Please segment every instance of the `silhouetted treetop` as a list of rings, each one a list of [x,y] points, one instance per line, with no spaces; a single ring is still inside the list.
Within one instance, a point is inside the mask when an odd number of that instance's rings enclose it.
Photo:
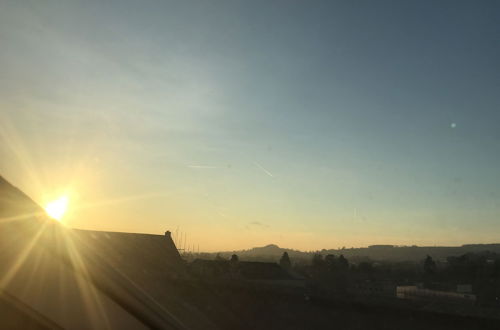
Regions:
[[[427,255],[427,256],[424,262],[424,272],[427,274],[431,275],[436,273],[437,268],[436,264],[432,258],[431,256]]]
[[[290,269],[291,267],[291,262],[289,256],[287,252],[284,252],[281,258],[280,259],[279,263],[282,268],[286,270]]]
[[[339,268],[344,270],[349,268],[349,264],[348,260],[343,256],[345,255],[340,255],[338,262]]]

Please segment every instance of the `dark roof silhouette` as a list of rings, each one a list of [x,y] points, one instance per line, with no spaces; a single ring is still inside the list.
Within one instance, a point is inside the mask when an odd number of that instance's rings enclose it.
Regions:
[[[20,190],[11,184],[0,175],[0,218],[2,223],[10,221],[16,221],[36,217],[45,216],[44,210]]]
[[[0,177],[0,265],[0,289],[22,302],[48,319],[65,328],[78,329],[103,328],[126,329],[156,328],[169,329],[198,328],[213,328],[212,324],[194,307],[186,308],[184,297],[174,290],[175,285],[169,283],[169,279],[183,275],[183,263],[169,235],[157,235],[71,230],[48,218],[40,207],[18,189]]]
[[[174,243],[169,235],[159,235],[116,232],[109,232],[85,230],[72,230],[73,234],[80,240],[86,244],[91,246],[115,268],[128,276],[138,280],[146,274],[152,272],[157,272],[166,275],[176,277],[186,275],[184,270],[185,266]]]

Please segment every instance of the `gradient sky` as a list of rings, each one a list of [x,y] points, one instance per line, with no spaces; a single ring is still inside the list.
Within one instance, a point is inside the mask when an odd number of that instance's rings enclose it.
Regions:
[[[42,204],[61,194],[70,195],[70,210],[63,222],[72,227],[103,230],[162,233],[167,229],[186,231],[188,243],[203,250],[238,249],[271,243],[306,250],[379,244],[455,245],[478,242],[500,242],[500,1],[217,1],[10,1],[0,2],[0,174]]]

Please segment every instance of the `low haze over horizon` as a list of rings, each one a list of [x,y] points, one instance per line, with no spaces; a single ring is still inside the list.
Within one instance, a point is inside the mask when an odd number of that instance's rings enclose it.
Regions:
[[[42,205],[67,195],[67,211],[60,221],[73,228],[152,233],[181,230],[187,234],[187,241],[205,251],[245,249],[272,243],[288,248],[310,250],[378,244],[415,245],[455,245],[499,242],[500,204],[500,2],[494,1],[110,1],[103,3],[95,1],[1,1],[0,8],[0,174]]]

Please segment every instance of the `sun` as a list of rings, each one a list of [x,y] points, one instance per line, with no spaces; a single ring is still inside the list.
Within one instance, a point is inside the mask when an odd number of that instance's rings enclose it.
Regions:
[[[61,197],[46,204],[45,209],[46,213],[52,218],[57,220],[60,221],[66,212],[68,207],[69,201],[69,200],[68,196],[61,196]]]

